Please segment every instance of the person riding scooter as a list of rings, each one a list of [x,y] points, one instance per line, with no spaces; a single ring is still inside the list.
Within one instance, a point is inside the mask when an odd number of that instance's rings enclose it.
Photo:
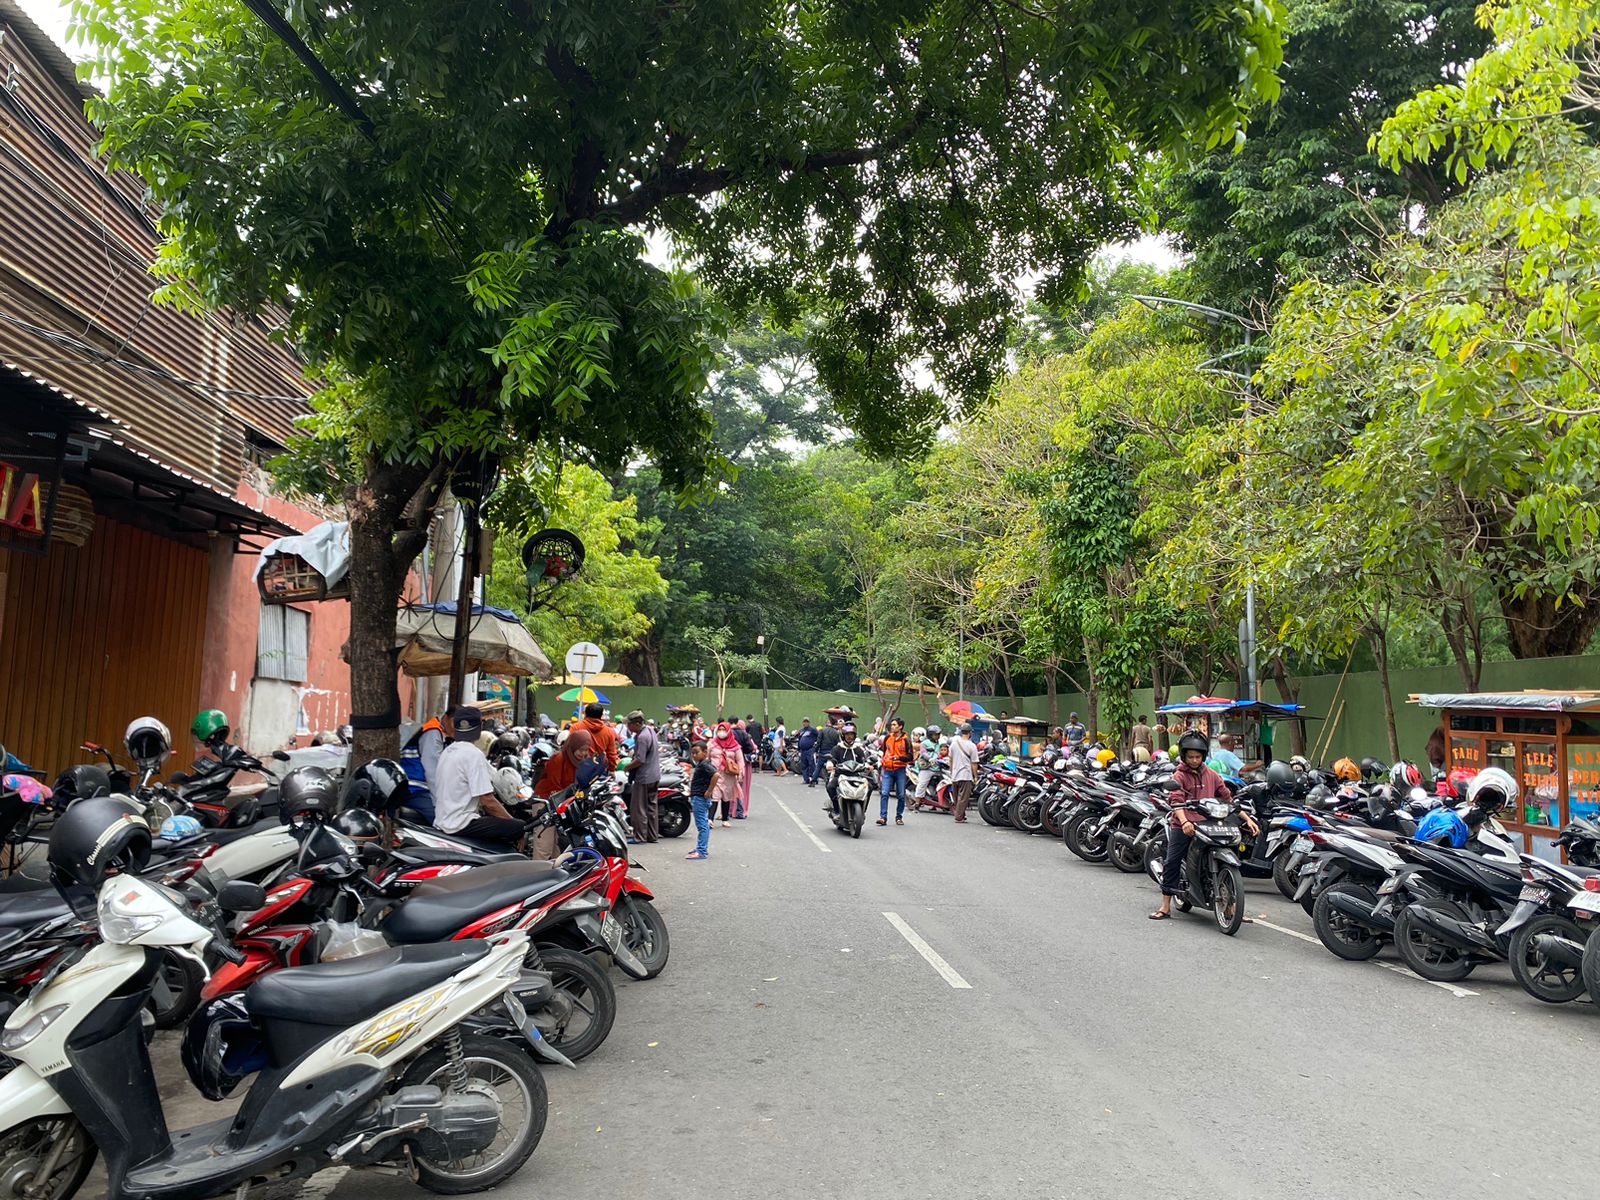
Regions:
[[[1168,799],[1171,806],[1168,835],[1168,845],[1162,881],[1162,899],[1160,907],[1149,915],[1151,920],[1170,919],[1173,898],[1180,894],[1180,879],[1182,864],[1192,842],[1200,816],[1196,802],[1212,799],[1228,802],[1232,801],[1232,792],[1219,774],[1206,765],[1211,743],[1203,733],[1191,730],[1181,737],[1178,744],[1180,766],[1172,777]],[[1241,812],[1241,818],[1253,839],[1260,829],[1249,812]]]
[[[866,746],[858,742],[856,728],[853,723],[846,723],[841,729],[841,740],[829,753],[826,760],[827,788],[831,805],[837,803],[837,770],[844,765],[871,767],[871,756]]]

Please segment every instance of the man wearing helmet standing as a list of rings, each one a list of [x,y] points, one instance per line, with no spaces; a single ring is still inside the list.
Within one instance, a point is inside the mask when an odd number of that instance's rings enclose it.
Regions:
[[[495,797],[488,759],[476,744],[482,730],[482,715],[477,707],[465,706],[456,710],[452,719],[453,740],[440,754],[433,789],[435,805],[434,826],[442,831],[482,841],[503,842],[520,847],[524,831],[523,823],[512,816]]]
[[[1172,901],[1179,891],[1182,864],[1192,842],[1199,816],[1193,805],[1202,800],[1214,799],[1232,801],[1232,794],[1223,778],[1205,764],[1211,743],[1204,734],[1191,730],[1181,737],[1178,744],[1180,766],[1173,776],[1168,798],[1172,806],[1168,828],[1168,845],[1162,880],[1162,901],[1160,907],[1149,915],[1152,920],[1170,919]],[[1243,820],[1252,837],[1258,833],[1258,827],[1248,813],[1242,813]]]

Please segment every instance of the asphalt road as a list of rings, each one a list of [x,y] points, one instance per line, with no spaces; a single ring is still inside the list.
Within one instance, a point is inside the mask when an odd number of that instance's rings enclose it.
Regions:
[[[547,1071],[551,1109],[541,1149],[499,1196],[652,1197],[1030,1198],[1156,1196],[1509,1198],[1571,1193],[1582,1159],[1560,1152],[1591,1081],[1600,1017],[1587,1002],[1554,1008],[1526,997],[1503,966],[1483,968],[1453,991],[1407,975],[1389,952],[1369,964],[1342,963],[1313,941],[1308,920],[1264,881],[1250,884],[1254,922],[1230,940],[1197,916],[1148,922],[1158,894],[1148,880],[1081,863],[1058,842],[922,814],[849,840],[826,825],[819,790],[760,776],[750,820],[714,832],[709,862],[684,862],[690,838],[638,850],[672,934],[672,963],[656,981],[617,980],[620,1012],[608,1043],[576,1072]],[[341,1200],[417,1195],[395,1178],[353,1173],[312,1184]]]

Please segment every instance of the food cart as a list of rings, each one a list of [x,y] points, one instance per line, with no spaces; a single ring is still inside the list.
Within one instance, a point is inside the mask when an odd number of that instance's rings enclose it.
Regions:
[[[1003,726],[1012,752],[1022,759],[1029,759],[1045,747],[1048,741],[1049,725],[1046,721],[1025,716],[1010,716],[1002,715],[997,719]]]
[[[1299,704],[1273,704],[1263,701],[1240,700],[1196,695],[1184,702],[1165,705],[1156,710],[1159,716],[1180,718],[1166,721],[1168,736],[1174,746],[1184,727],[1196,729],[1213,740],[1226,731],[1239,738],[1241,746],[1240,757],[1247,762],[1269,760],[1270,756],[1262,752],[1273,747],[1275,739],[1272,735],[1271,724],[1280,721],[1302,722],[1318,718],[1310,717]]]
[[[1492,766],[1503,768],[1517,780],[1521,793],[1517,812],[1501,814],[1501,821],[1520,838],[1527,851],[1555,861],[1560,853],[1553,840],[1563,825],[1575,816],[1595,816],[1600,810],[1600,691],[1527,691],[1503,693],[1418,693],[1409,700],[1420,707],[1439,710],[1448,769],[1480,770]]]

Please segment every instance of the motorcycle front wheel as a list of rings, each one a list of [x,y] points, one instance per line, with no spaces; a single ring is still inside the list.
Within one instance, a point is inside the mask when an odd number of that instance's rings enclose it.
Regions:
[[[1294,900],[1299,884],[1298,874],[1299,864],[1298,856],[1288,849],[1282,849],[1273,861],[1273,882],[1285,899]]]
[[[1092,811],[1081,813],[1067,826],[1064,836],[1069,849],[1086,862],[1100,863],[1108,860],[1107,837],[1096,834],[1093,827],[1097,824],[1102,814]]]
[[[492,1143],[482,1151],[459,1160],[435,1161],[416,1151],[413,1158],[419,1184],[436,1194],[457,1195],[483,1191],[500,1184],[522,1167],[541,1141],[549,1105],[543,1078],[526,1051],[503,1040],[476,1035],[461,1035],[462,1061],[458,1069],[443,1044],[423,1053],[405,1073],[399,1086],[436,1086],[447,1094],[460,1091],[492,1097],[500,1113],[500,1126]],[[464,1088],[457,1071],[465,1072]]]
[[[1319,940],[1332,954],[1349,961],[1365,961],[1379,953],[1383,942],[1382,935],[1338,911],[1332,904],[1331,897],[1337,894],[1349,894],[1374,905],[1377,901],[1376,892],[1369,886],[1349,880],[1341,880],[1326,887],[1314,901],[1313,920]]]
[[[1459,904],[1439,898],[1427,898],[1411,904],[1398,915],[1395,925],[1395,942],[1400,955],[1406,966],[1425,979],[1437,982],[1456,982],[1467,977],[1476,966],[1470,953],[1438,940],[1411,917],[1412,910],[1419,907],[1428,908],[1462,921],[1470,920],[1469,915]]]
[[[859,839],[861,834],[865,819],[865,804],[861,801],[853,801],[849,803],[848,831],[852,838]]]
[[[616,915],[623,927],[625,944],[646,967],[646,978],[653,978],[660,974],[667,964],[670,951],[670,944],[666,923],[650,900],[624,892],[615,905]]]
[[[528,962],[528,966],[549,971],[553,985],[566,1002],[566,1011],[559,1027],[552,1029],[535,1014],[542,1036],[555,1048],[575,1062],[591,1054],[606,1040],[614,1021],[617,1008],[615,989],[605,969],[589,955],[558,947],[546,946],[537,949],[538,963]]]
[[[1559,936],[1583,944],[1586,935],[1575,921],[1555,913],[1542,913],[1534,917],[1512,937],[1508,955],[1513,975],[1530,995],[1547,1003],[1565,1003],[1575,1000],[1584,994],[1585,984],[1581,967],[1567,965],[1549,958],[1536,947],[1533,938],[1542,934]]]
[[[1133,834],[1123,829],[1113,831],[1108,847],[1109,860],[1120,871],[1131,874],[1138,874],[1144,869],[1143,856]]]
[[[67,1200],[79,1190],[94,1164],[97,1150],[81,1123],[71,1115],[51,1115],[26,1120],[0,1135],[0,1196],[7,1200]],[[57,1154],[54,1167],[45,1179],[35,1178],[53,1154]]]
[[[1229,936],[1235,935],[1243,923],[1245,902],[1243,894],[1242,877],[1239,868],[1230,863],[1219,863],[1213,867],[1211,891],[1213,915],[1217,926],[1222,933]]]

